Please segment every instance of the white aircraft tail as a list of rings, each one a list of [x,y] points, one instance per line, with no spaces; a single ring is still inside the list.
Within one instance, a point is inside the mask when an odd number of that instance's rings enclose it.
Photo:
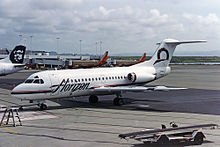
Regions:
[[[24,60],[25,50],[26,52],[26,47],[22,45],[19,45],[15,47],[7,57],[1,60],[0,61],[0,62],[9,63],[18,64],[22,64]]]
[[[196,43],[207,42],[204,40],[197,40],[181,41],[176,40],[172,39],[166,39],[159,43],[157,43],[158,47],[150,60],[144,62],[139,64],[134,65],[137,66],[146,66],[163,67],[167,67],[169,64],[171,60],[175,49],[177,45],[181,44],[190,43]]]

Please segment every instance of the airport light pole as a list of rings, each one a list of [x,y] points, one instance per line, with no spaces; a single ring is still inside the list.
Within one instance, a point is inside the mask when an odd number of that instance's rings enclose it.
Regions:
[[[97,48],[98,42],[96,40],[96,57],[97,55]]]
[[[78,40],[80,41],[80,57],[81,55],[81,44],[82,40]]]
[[[21,33],[20,35],[19,33],[19,43],[21,43],[22,37]]]
[[[30,50],[32,56],[32,40],[33,36],[31,34],[30,39]]]
[[[60,37],[55,38],[57,39],[57,54],[58,54],[59,42]]]
[[[100,41],[100,59],[101,57],[101,53],[102,47],[101,44],[102,46],[102,41]]]

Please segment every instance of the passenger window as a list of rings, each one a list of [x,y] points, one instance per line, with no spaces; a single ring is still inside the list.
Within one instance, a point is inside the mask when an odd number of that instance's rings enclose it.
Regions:
[[[80,79],[78,79],[78,82],[80,82]]]
[[[100,80],[101,80],[100,76],[99,79]]]
[[[84,80],[85,79],[80,80],[83,82]]]
[[[116,79],[117,79],[116,75],[115,78]]]
[[[95,78],[96,81],[99,79]]]
[[[89,80],[90,81],[91,81],[90,77]]]
[[[77,79],[75,79],[75,82],[77,82]]]
[[[23,83],[32,83],[33,81],[33,79],[28,79]]]
[[[122,75],[121,78],[122,79],[123,79]]]
[[[92,78],[92,81],[94,81],[94,78]]]
[[[84,80],[87,81],[87,78]]]
[[[102,80],[104,80],[104,77],[102,77]]]
[[[106,77],[106,80],[108,80],[108,77]]]
[[[114,77],[111,78],[114,79]]]
[[[111,80],[111,77],[108,78]]]

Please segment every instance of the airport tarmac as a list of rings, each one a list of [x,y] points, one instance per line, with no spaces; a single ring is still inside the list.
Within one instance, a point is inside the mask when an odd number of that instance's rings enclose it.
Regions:
[[[126,93],[124,96],[128,104],[121,106],[113,106],[112,101],[115,96],[100,96],[100,103],[93,105],[88,104],[88,97],[83,97],[72,99],[67,99],[52,101],[47,101],[48,110],[43,111],[39,111],[37,106],[33,106],[29,107],[20,112],[22,122],[22,126],[12,127],[0,127],[0,147],[38,147],[45,146],[49,147],[68,146],[85,147],[89,146],[94,147],[100,147],[107,146],[111,147],[130,146],[142,146],[142,143],[131,139],[127,140],[123,140],[117,137],[121,133],[125,133],[147,129],[153,129],[160,128],[162,123],[168,125],[171,121],[175,121],[180,126],[184,126],[211,123],[220,124],[220,66],[216,65],[173,65],[171,73],[166,77],[149,84],[154,85],[162,85],[178,87],[185,87],[190,89],[178,91],[161,92],[139,93]],[[24,70],[4,77],[0,77],[0,106],[22,105],[24,103],[11,97],[10,92],[14,84],[16,85],[21,82],[36,71],[26,71]],[[220,129],[211,130],[205,129],[206,141],[200,146],[220,146]],[[186,146],[194,146],[190,144]],[[1,118],[3,113],[0,113]]]

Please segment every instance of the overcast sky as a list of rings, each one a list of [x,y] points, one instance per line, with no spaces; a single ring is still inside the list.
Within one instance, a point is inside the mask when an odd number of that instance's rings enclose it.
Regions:
[[[175,55],[220,55],[220,1],[218,0],[141,0],[49,0],[1,0],[0,5],[0,48],[6,47],[10,49],[20,42],[20,35],[22,35],[22,39],[26,41],[28,49],[36,50],[55,51],[65,53],[79,53],[80,40],[82,40],[82,53],[96,53],[96,43],[98,40],[98,55],[100,46],[99,41],[102,41],[102,54],[105,50],[109,50],[110,55],[117,54],[129,54],[142,55],[145,51],[149,56],[153,53],[156,47],[155,43],[167,38],[171,38],[179,40],[196,39],[204,39],[209,41],[205,44],[199,44],[183,45],[177,48]],[[30,36],[32,36],[32,46],[31,42]],[[55,39],[59,37],[61,39]]]

